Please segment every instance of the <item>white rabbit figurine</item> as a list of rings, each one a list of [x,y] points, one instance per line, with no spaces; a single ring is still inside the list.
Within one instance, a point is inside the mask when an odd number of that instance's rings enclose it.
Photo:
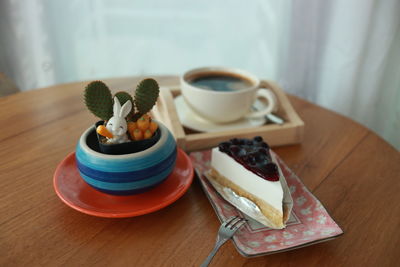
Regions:
[[[113,115],[108,121],[106,125],[107,130],[109,130],[113,135],[113,137],[108,139],[106,143],[122,143],[130,141],[127,135],[127,123],[125,118],[130,112],[132,108],[132,104],[130,100],[129,100],[121,107],[121,105],[117,97],[114,97],[113,114]]]

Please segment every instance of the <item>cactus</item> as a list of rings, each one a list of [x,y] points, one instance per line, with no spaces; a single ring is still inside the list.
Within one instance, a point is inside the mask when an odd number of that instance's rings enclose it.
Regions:
[[[130,94],[126,92],[118,92],[113,96],[117,97],[122,106],[129,99],[132,103],[132,109],[127,118],[128,121],[137,121],[142,116],[151,110],[157,100],[159,93],[159,87],[157,82],[153,79],[143,79],[137,87],[134,100]],[[106,121],[113,116],[113,98],[109,89],[102,81],[94,81],[87,85],[84,96],[86,105],[91,112],[96,116]]]
[[[113,102],[111,93],[109,89],[103,82],[99,81],[93,81],[86,86],[84,96],[85,103],[88,109],[96,116],[103,120],[107,120],[112,117],[113,113],[112,106],[113,106]]]
[[[150,111],[151,109],[154,105],[155,104],[159,94],[159,86],[157,82],[153,79],[147,78],[149,79],[145,79],[140,82],[136,89],[135,96],[135,106],[137,107],[138,113],[134,115],[136,119]]]

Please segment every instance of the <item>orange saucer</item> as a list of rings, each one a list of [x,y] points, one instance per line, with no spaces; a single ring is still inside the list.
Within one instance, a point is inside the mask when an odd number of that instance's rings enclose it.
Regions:
[[[76,166],[75,153],[69,154],[58,166],[54,174],[53,183],[56,193],[64,203],[76,210],[93,216],[115,218],[132,217],[150,213],[163,208],[171,204],[178,199],[187,191],[193,180],[193,169],[192,164],[188,156],[180,149],[178,149],[178,154],[175,168],[168,178],[161,184],[155,188],[147,192],[141,194],[129,196],[116,196],[103,193],[96,190],[88,185],[80,176]]]

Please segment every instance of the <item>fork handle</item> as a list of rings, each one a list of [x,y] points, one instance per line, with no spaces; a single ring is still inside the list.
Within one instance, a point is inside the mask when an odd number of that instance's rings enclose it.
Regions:
[[[216,243],[213,249],[203,263],[202,263],[200,267],[207,267],[210,263],[212,259],[215,255],[218,250],[228,239],[219,239]]]

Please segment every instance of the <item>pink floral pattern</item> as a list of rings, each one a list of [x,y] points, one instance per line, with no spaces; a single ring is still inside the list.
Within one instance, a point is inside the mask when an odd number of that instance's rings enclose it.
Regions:
[[[287,228],[280,230],[270,229],[247,217],[226,201],[216,192],[204,176],[199,177],[204,190],[220,220],[223,221],[232,216],[239,215],[248,219],[249,221],[245,226],[240,229],[233,239],[236,247],[241,254],[248,257],[265,255],[272,253],[301,247],[329,240],[343,233],[342,229],[337,225],[316,197],[312,195],[299,179],[285,164],[278,156],[276,156],[281,169],[286,178],[294,203],[292,213],[287,223]],[[190,156],[195,168],[201,173],[207,171],[210,166],[210,151],[205,151],[201,152],[192,152]]]

